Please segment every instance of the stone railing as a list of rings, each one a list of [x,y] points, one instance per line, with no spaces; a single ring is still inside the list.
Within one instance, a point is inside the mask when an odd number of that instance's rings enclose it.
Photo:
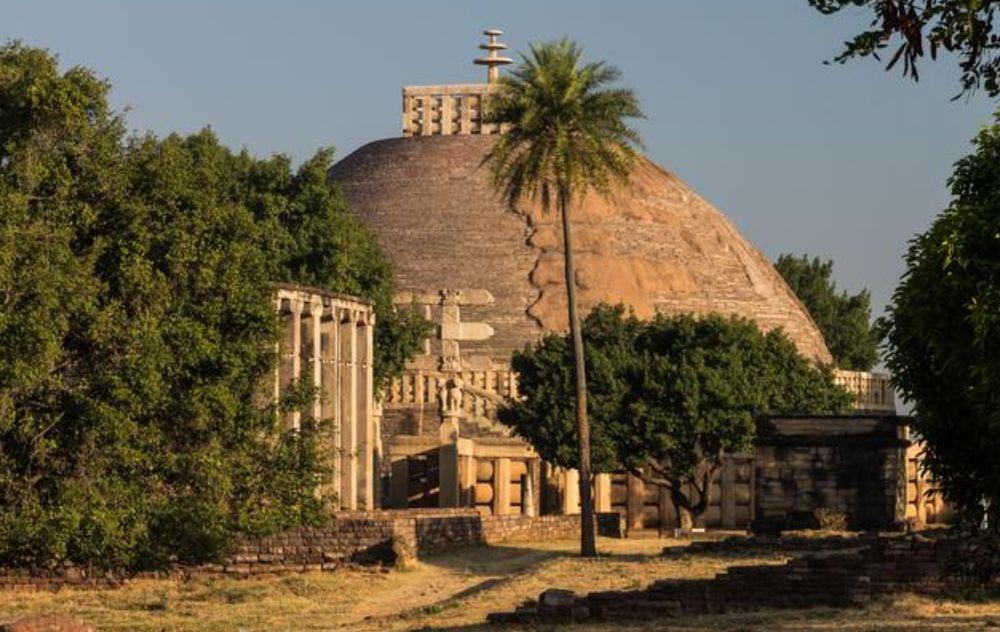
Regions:
[[[437,404],[440,390],[447,387],[450,379],[457,378],[462,380],[464,393],[479,396],[463,398],[463,407],[470,406],[467,412],[474,412],[477,400],[484,399],[483,406],[492,399],[494,404],[504,398],[517,396],[517,376],[511,369],[493,369],[489,370],[451,372],[449,371],[407,370],[398,378],[394,379],[385,394],[384,403],[389,406],[396,405]],[[497,399],[488,396],[493,393]]]
[[[506,434],[508,429],[497,424],[497,408],[508,398],[517,397],[517,376],[511,369],[490,369],[492,370],[455,372],[420,370],[408,370],[401,376],[393,380],[385,393],[383,403],[387,408],[427,405],[439,406],[441,389],[448,389],[452,379],[457,378],[462,381],[462,395],[460,405],[464,418],[483,427]]]
[[[494,124],[483,124],[482,117],[486,98],[491,88],[490,84],[455,84],[432,86],[407,86],[402,89],[402,133],[403,137],[439,135],[495,134],[505,130]]]
[[[854,406],[856,410],[863,411],[895,412],[895,396],[888,374],[859,371],[842,370],[838,369],[834,374],[835,382],[844,388],[854,396]]]
[[[463,410],[471,416],[491,418],[498,404],[507,398],[518,397],[517,375],[511,369],[492,369],[483,371],[463,371],[459,372],[420,370],[408,370],[401,376],[393,380],[385,394],[384,403],[389,406],[404,406],[424,404],[438,404],[440,390],[447,387],[450,379],[458,377],[462,380],[464,397],[462,403]],[[837,369],[834,374],[835,382],[850,392],[854,397],[854,409],[861,411],[895,412],[895,396],[888,374]]]

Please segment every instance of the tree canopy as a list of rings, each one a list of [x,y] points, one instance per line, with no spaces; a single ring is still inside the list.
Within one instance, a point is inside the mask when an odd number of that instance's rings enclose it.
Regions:
[[[122,117],[107,105],[108,84],[81,67],[61,72],[54,55],[16,43],[0,47],[0,564],[27,564],[65,560],[114,568],[156,567],[173,554],[190,561],[213,557],[239,533],[257,533],[325,519],[326,508],[314,491],[327,473],[313,425],[294,438],[286,434],[270,403],[260,401],[260,384],[274,365],[279,329],[272,299],[274,281],[294,281],[370,297],[379,309],[378,350],[382,380],[414,347],[423,330],[421,322],[391,313],[391,271],[368,232],[347,212],[339,193],[325,178],[332,153],[323,149],[294,171],[287,157],[258,158],[223,147],[210,129],[188,136],[128,136]],[[282,405],[305,405],[302,395]]]
[[[878,341],[871,325],[870,293],[865,289],[854,295],[849,295],[844,291],[838,292],[832,277],[833,261],[824,262],[815,256],[811,261],[805,254],[800,257],[782,253],[774,266],[805,306],[822,333],[835,363],[838,368],[867,371],[871,369],[878,360]]]
[[[750,448],[757,420],[770,414],[837,413],[846,409],[851,397],[834,383],[830,368],[810,365],[780,329],[763,334],[752,320],[715,314],[699,317],[658,315],[649,321],[641,321],[621,306],[597,306],[582,324],[587,358],[593,465],[595,473],[629,469],[668,486],[678,506],[696,515],[707,508],[709,487],[724,453]],[[571,363],[566,336],[551,333],[536,345],[514,355],[513,366],[518,373],[522,399],[501,410],[501,419],[531,443],[543,458],[563,467],[577,467],[573,426]],[[682,491],[687,482],[699,489],[699,499],[688,498]]]
[[[885,339],[886,361],[897,389],[914,407],[914,428],[925,441],[927,465],[949,499],[977,519],[984,499],[992,503],[991,523],[996,529],[1000,515],[1000,392],[1000,116],[995,124],[982,130],[974,140],[975,152],[959,161],[949,182],[953,199],[928,230],[912,240],[906,256],[906,270],[880,325]]]
[[[995,15],[1000,2],[992,0],[809,0],[810,5],[825,14],[833,14],[846,9],[854,10],[861,7],[871,12],[870,28],[849,40],[834,61],[842,64],[859,56],[880,59],[883,54],[888,56],[886,70],[890,70],[902,61],[902,73],[915,81],[919,79],[918,63],[927,55],[934,61],[942,50],[959,57],[962,91],[966,93],[981,87],[993,98],[1000,94],[1000,59],[996,55],[1000,40],[993,32]]]

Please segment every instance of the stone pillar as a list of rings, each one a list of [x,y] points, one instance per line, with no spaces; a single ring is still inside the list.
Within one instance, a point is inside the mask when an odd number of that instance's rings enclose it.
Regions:
[[[458,440],[458,433],[457,418],[446,417],[439,427],[441,444],[439,450],[439,507],[459,507],[460,490]]]
[[[532,501],[537,515],[544,513],[544,509],[542,501],[542,489],[543,485],[542,474],[542,464],[540,458],[533,458],[528,460],[528,473],[532,480]]]
[[[420,125],[421,127],[421,135],[427,136],[433,134],[433,105],[434,97],[428,93],[421,96],[422,109],[420,113],[421,117]]]
[[[532,477],[530,471],[521,476],[521,507],[522,515],[529,516],[537,516],[537,512],[535,503],[534,486],[532,483]]]
[[[303,302],[299,299],[292,299],[291,336],[291,383],[296,383],[301,379],[302,363],[302,311],[305,306]],[[299,431],[301,424],[301,411],[297,409],[290,413],[288,423],[291,430]]]
[[[297,296],[283,300],[282,309],[283,327],[282,338],[279,344],[279,362],[278,375],[275,393],[276,401],[279,406],[283,397],[299,377],[301,369],[300,355],[301,339],[301,316],[302,302]],[[300,416],[298,411],[281,415],[287,429],[298,429]]]
[[[563,502],[562,513],[567,515],[580,513],[579,480],[579,472],[575,469],[563,469],[563,476],[564,480],[563,489]]]
[[[411,136],[413,131],[412,128],[412,109],[411,105],[414,98],[406,94],[406,91],[404,87],[402,97],[402,128],[403,136]]]
[[[330,460],[332,464],[331,489],[338,496],[342,495],[341,476],[342,465],[340,461],[341,447],[341,423],[339,389],[340,368],[339,363],[339,329],[336,310],[333,305],[320,322],[321,340],[321,357],[323,369],[321,375],[322,403],[321,414],[323,419],[331,421],[327,446]]]
[[[446,91],[442,96],[440,121],[441,119],[441,129],[440,133],[443,135],[452,135],[453,106],[454,96]]]
[[[276,343],[275,348],[276,367],[273,373],[271,400],[276,407],[276,415],[279,404],[282,392],[282,376],[285,357],[283,346],[285,329],[284,327],[286,316],[283,307],[283,300],[279,293],[274,300],[275,308],[282,326],[282,335]]]
[[[386,501],[385,495],[388,491],[385,487],[385,482],[382,477],[382,470],[385,457],[384,449],[381,432],[383,412],[382,403],[379,399],[373,399],[372,428],[372,435],[374,439],[373,475],[375,487],[375,508],[382,508]],[[373,347],[371,352],[375,353]]]
[[[355,397],[357,432],[358,436],[358,478],[359,508],[370,510],[375,509],[374,479],[375,439],[373,431],[372,388],[372,366],[371,362],[372,346],[372,328],[364,318],[357,318],[356,323],[356,381],[355,386],[357,390]]]
[[[612,502],[611,501],[611,475],[608,473],[599,473],[595,475],[594,490],[595,501],[594,506],[595,513],[606,513],[611,511]]]
[[[351,310],[341,309],[337,319],[339,331],[340,353],[340,395],[341,429],[341,508],[353,510],[358,509],[358,493],[359,475],[358,471],[357,402],[357,339],[356,314]]]
[[[311,383],[315,390],[316,396],[312,406],[311,416],[315,423],[322,419],[322,392],[323,384],[322,380],[323,366],[321,336],[321,322],[323,311],[322,300],[320,296],[313,296],[310,302],[308,323],[303,329],[308,335],[303,337],[302,344],[308,359],[309,370],[311,374]]]
[[[459,438],[457,442],[459,461],[459,506],[471,507],[475,507],[475,488],[477,480],[476,469],[476,461],[474,455],[474,442],[469,439],[463,439]]]
[[[494,473],[494,504],[493,511],[494,515],[507,515],[510,513],[511,471],[511,462],[509,458],[499,458],[495,460]]]

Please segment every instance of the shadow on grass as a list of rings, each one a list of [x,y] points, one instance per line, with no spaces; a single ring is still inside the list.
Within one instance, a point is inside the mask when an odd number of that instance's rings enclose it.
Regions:
[[[954,632],[978,629],[1000,629],[1000,618],[991,616],[971,617],[952,615],[908,616],[890,611],[886,612],[844,609],[816,608],[800,610],[766,610],[718,615],[687,616],[674,619],[665,618],[649,621],[590,622],[581,624],[591,629],[610,630],[674,631],[751,632],[828,632],[835,629],[839,632],[938,632],[945,631]],[[499,630],[572,630],[574,626],[553,623],[496,625],[484,623],[475,623],[457,626],[424,626],[419,629],[423,632],[465,632]]]

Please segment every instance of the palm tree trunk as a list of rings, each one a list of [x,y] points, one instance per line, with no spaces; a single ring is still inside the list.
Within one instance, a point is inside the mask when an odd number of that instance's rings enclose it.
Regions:
[[[574,259],[572,248],[571,222],[568,212],[568,195],[563,191],[559,191],[560,212],[562,216],[568,313],[572,339],[576,378],[576,416],[579,451],[579,488],[581,507],[581,557],[593,557],[597,555],[596,547],[595,526],[591,493],[590,438],[587,410],[587,397],[585,355],[580,322],[577,308]]]

